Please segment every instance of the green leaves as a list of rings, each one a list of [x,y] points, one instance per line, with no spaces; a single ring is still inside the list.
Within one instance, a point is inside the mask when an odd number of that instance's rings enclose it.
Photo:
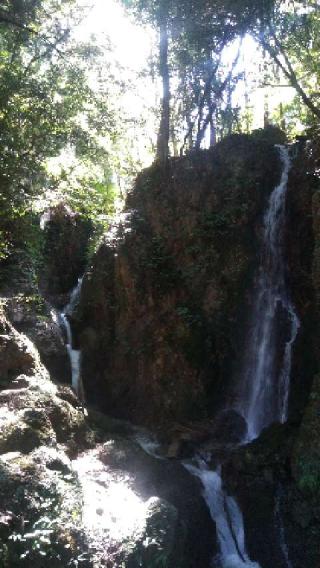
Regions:
[[[109,74],[104,52],[95,43],[76,43],[71,37],[66,22],[75,22],[79,19],[75,0],[5,0],[0,9],[0,224],[0,260],[8,254],[17,235],[17,219],[36,207],[38,211],[50,205],[55,191],[59,200],[64,199],[84,215],[95,219],[102,215],[111,214],[114,198],[114,189],[111,183],[111,168],[108,150],[119,136],[116,125],[113,86],[114,78]],[[48,166],[48,160],[55,159],[62,161],[67,152],[72,153],[74,157],[72,165],[62,167],[53,175]],[[100,78],[99,85],[92,79],[93,75]],[[101,77],[102,67],[105,74]]]

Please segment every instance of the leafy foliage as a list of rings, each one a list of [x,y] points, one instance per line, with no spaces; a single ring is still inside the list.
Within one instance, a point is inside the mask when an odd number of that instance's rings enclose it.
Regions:
[[[72,38],[70,26],[75,24],[79,18],[74,0],[36,0],[29,2],[7,0],[0,10],[0,130],[0,259],[5,258],[16,244],[17,230],[20,220],[36,208],[39,212],[50,204],[64,199],[87,217],[111,213],[115,194],[111,181],[110,148],[117,135],[115,115],[116,111],[108,94],[113,80],[108,74],[109,83],[104,79],[97,87],[92,79],[94,72],[99,75],[104,52],[96,46],[76,43]],[[60,165],[53,173],[50,168],[50,160],[60,160]],[[68,168],[63,165],[68,154],[72,154],[73,161]]]

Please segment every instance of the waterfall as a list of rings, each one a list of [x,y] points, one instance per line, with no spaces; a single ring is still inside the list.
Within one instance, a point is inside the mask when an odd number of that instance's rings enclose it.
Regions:
[[[187,470],[194,475],[200,478],[204,488],[203,495],[209,509],[211,517],[215,522],[217,535],[220,551],[218,560],[220,568],[260,568],[258,564],[250,560],[246,552],[245,545],[244,525],[242,514],[234,498],[226,495],[222,487],[222,481],[219,469],[215,471],[211,471],[203,460],[199,458],[196,466],[188,464],[184,464]]]
[[[236,410],[246,419],[248,434],[242,443],[247,443],[258,437],[263,429],[273,422],[285,422],[287,418],[293,345],[298,334],[300,323],[286,286],[286,266],[284,252],[286,197],[290,161],[288,150],[282,146],[278,146],[282,167],[280,183],[271,194],[264,218],[262,250],[253,310],[244,367]],[[204,489],[203,494],[216,528],[220,554],[214,566],[221,568],[260,568],[259,564],[251,561],[246,553],[243,516],[234,498],[227,495],[223,489],[219,466],[216,471],[211,471],[203,460],[198,459],[197,465],[184,463],[187,469],[201,480]],[[283,525],[280,525],[280,545],[287,567],[291,566],[285,542]],[[287,333],[285,338],[281,337],[284,326],[282,320],[286,320]],[[275,514],[278,520],[280,516],[278,503]]]
[[[205,461],[198,458],[197,465],[186,463],[182,465],[193,475],[197,477],[201,480],[203,487],[203,497],[208,507],[211,517],[215,524],[218,543],[220,552],[217,558],[212,559],[212,568],[262,568],[257,562],[251,561],[246,551],[244,523],[242,513],[235,499],[224,492],[220,468],[219,466],[216,471],[210,470]]]
[[[286,568],[293,568],[292,564],[289,558],[289,553],[287,544],[285,538],[285,531],[281,512],[281,508],[282,490],[281,485],[279,485],[275,498],[275,523],[278,530],[280,546],[285,564]]]
[[[298,333],[300,323],[287,289],[285,276],[286,266],[284,255],[284,240],[287,184],[290,165],[288,150],[282,146],[278,146],[282,167],[282,173],[280,183],[271,194],[264,219],[262,251],[250,331],[247,343],[247,352],[245,357],[244,368],[237,409],[247,422],[248,432],[248,441],[252,440],[259,436],[262,430],[273,422],[286,422],[288,414],[288,405],[292,356],[292,348]],[[283,346],[280,335],[284,327],[281,320],[285,320],[289,331]]]
[[[60,314],[62,324],[66,331],[67,340],[67,344],[66,344],[71,366],[72,387],[77,395],[81,398],[83,397],[83,391],[81,381],[81,351],[73,348],[73,342],[71,326],[69,321],[68,316],[72,315],[79,298],[82,284],[82,278],[80,278],[77,284],[71,293],[69,302]]]

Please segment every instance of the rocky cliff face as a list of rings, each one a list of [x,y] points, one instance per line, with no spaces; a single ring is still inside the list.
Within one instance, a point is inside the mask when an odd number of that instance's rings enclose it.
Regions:
[[[280,166],[276,150],[271,144],[245,136],[234,136],[222,142],[212,151],[191,154],[187,157],[171,161],[166,171],[155,165],[141,174],[133,191],[128,199],[126,212],[118,227],[109,234],[97,253],[92,267],[86,275],[83,286],[81,312],[76,327],[82,351],[83,377],[89,401],[97,403],[109,412],[152,427],[166,429],[175,422],[205,418],[213,412],[234,373],[233,362],[237,360],[243,348],[243,329],[250,300],[248,292],[256,263],[261,220],[267,196],[278,180]]]
[[[290,410],[289,423],[285,425],[274,425],[264,432],[259,439],[248,446],[233,451],[223,466],[224,478],[228,491],[236,497],[244,514],[248,547],[251,557],[257,559],[263,567],[276,566],[286,568],[289,564],[295,568],[317,568],[319,561],[320,514],[319,507],[320,483],[319,475],[320,465],[319,431],[320,427],[319,334],[319,304],[318,300],[320,287],[319,272],[319,183],[309,152],[301,152],[293,162],[289,178],[287,209],[287,249],[289,286],[302,324],[295,346],[291,382]]]
[[[274,425],[250,446],[236,447],[246,427],[236,412],[221,413],[213,424],[207,421],[189,426],[188,422],[215,416],[224,401],[225,392],[237,394],[232,388],[244,346],[245,329],[252,300],[250,294],[258,259],[262,217],[269,193],[279,179],[280,166],[277,153],[270,143],[254,137],[238,136],[225,140],[212,151],[196,153],[170,162],[166,172],[156,165],[141,174],[127,204],[125,215],[105,239],[84,279],[80,305],[72,321],[77,345],[82,348],[84,381],[88,400],[112,414],[152,428],[164,434],[179,432],[167,450],[167,457],[191,456],[196,448],[213,454],[212,468],[221,463],[226,490],[237,499],[244,516],[247,546],[250,557],[264,568],[318,568],[320,524],[320,450],[319,311],[320,269],[319,182],[306,155],[299,155],[291,170],[288,191],[287,239],[288,279],[302,326],[296,344],[293,364],[289,425]],[[101,564],[109,568],[160,565],[176,568],[207,568],[216,548],[214,530],[200,493],[201,487],[177,461],[151,457],[138,444],[134,427],[89,409],[89,419],[85,418],[71,389],[53,384],[42,363],[46,364],[56,380],[66,378],[65,352],[58,329],[38,294],[31,292],[12,295],[4,301],[9,319],[35,342],[40,352],[0,314],[0,566],[31,566],[42,568],[44,555],[52,567],[72,565],[80,558],[85,568]],[[115,539],[105,535],[105,527],[121,510],[120,490],[125,480],[142,515],[132,533]],[[91,485],[95,483],[100,504],[92,503]],[[112,489],[118,491],[114,511],[112,507]]]

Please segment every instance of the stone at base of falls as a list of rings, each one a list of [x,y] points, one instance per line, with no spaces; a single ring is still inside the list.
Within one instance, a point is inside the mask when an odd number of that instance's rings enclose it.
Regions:
[[[233,450],[229,458],[223,465],[222,475],[227,492],[236,498],[244,517],[248,556],[257,560],[262,568],[288,568],[281,550],[279,518],[276,518],[276,499],[281,489],[280,512],[286,545],[289,551],[289,558],[293,568],[318,568],[319,555],[320,517],[319,502],[309,500],[301,493],[292,476],[292,458],[299,427],[295,424],[276,424],[263,431],[260,437],[252,443]]]
[[[212,420],[190,423],[186,425],[180,424],[176,424],[166,435],[169,442],[165,453],[166,457],[182,459],[191,458],[199,451],[200,447],[205,452],[213,454],[213,462],[217,460],[218,456],[225,453],[229,448],[239,444],[245,438],[247,431],[246,420],[236,411],[232,409],[222,411]]]
[[[300,489],[307,495],[316,499],[320,499],[320,420],[319,411],[320,407],[319,403],[320,399],[320,373],[314,377],[310,399],[305,411],[298,437],[295,444],[293,456],[293,473]]]
[[[114,545],[114,566],[121,566],[121,560],[126,567],[137,568],[141,566],[148,568],[158,564],[167,568],[208,568],[215,546],[212,522],[201,494],[201,485],[179,463],[157,458],[147,453],[133,440],[117,437],[110,439],[97,450],[87,452],[90,463],[90,454],[94,459],[98,458],[105,468],[106,477],[100,477],[100,484],[110,485],[114,483],[117,494],[117,483],[124,481],[142,505],[142,513],[138,519],[139,530],[134,538],[130,537],[127,544],[119,539]],[[124,523],[132,508],[130,496],[124,511]],[[117,514],[121,514],[121,501],[125,494],[123,490],[118,492],[119,500]],[[132,554],[128,556],[128,545],[133,547]],[[140,504],[136,504],[134,508],[138,508]]]
[[[232,444],[240,444],[244,438],[245,439],[247,432],[247,425],[245,420],[236,410],[230,409],[228,410],[224,410],[218,414],[214,421],[214,426],[212,434],[213,439],[217,440],[221,445]]]

